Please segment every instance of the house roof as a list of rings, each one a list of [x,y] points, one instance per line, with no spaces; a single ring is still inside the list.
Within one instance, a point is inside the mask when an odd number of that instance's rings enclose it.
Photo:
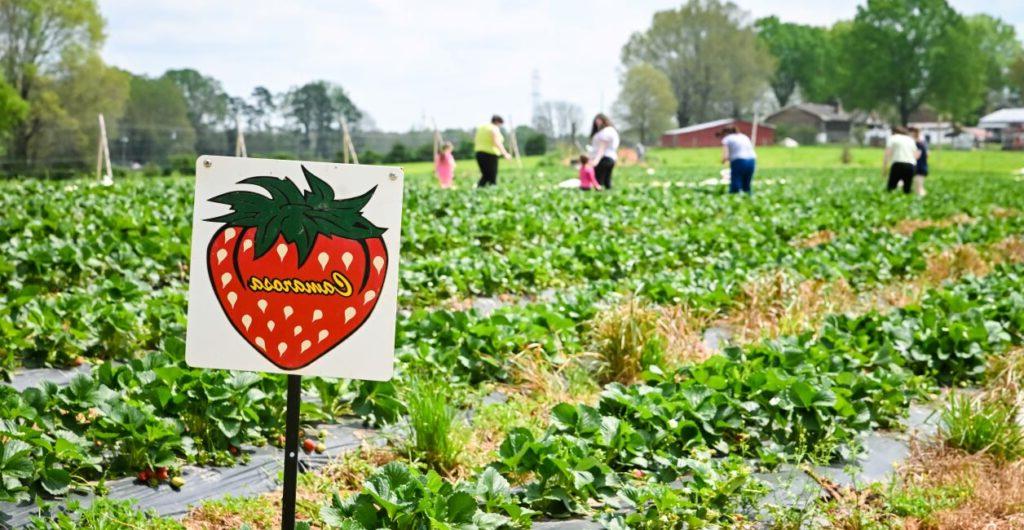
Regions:
[[[1024,108],[1005,108],[996,111],[985,116],[979,120],[979,126],[985,128],[1000,128],[1005,127],[1011,124],[1020,123],[1024,123]]]
[[[724,125],[731,123],[736,120],[729,118],[731,119],[721,119],[702,123],[665,131],[664,134],[669,134],[671,135],[688,133]]]
[[[788,106],[774,113],[767,118],[770,119],[787,110],[794,109],[803,111],[813,115],[823,121],[850,121],[850,115],[833,105],[816,103],[800,103]]]
[[[746,121],[744,120],[737,120],[730,118],[725,119],[720,119],[675,129],[667,130],[662,134],[671,135],[675,135],[688,133],[718,127],[739,121]],[[774,126],[762,122],[758,124],[758,128],[774,129]]]

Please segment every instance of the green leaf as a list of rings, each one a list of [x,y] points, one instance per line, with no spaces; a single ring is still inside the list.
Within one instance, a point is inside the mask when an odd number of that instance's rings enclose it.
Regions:
[[[43,470],[40,484],[44,490],[53,495],[59,495],[67,492],[72,480],[71,474],[64,469],[56,468],[48,468]]]
[[[463,492],[457,492],[448,498],[447,505],[448,521],[454,523],[460,523],[464,524],[471,523],[474,515],[477,510],[477,505],[475,499],[467,493]]]

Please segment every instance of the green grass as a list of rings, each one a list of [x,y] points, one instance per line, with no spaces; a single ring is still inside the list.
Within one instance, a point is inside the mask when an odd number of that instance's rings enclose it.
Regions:
[[[974,398],[964,395],[953,395],[941,417],[940,435],[947,445],[971,453],[985,453],[1000,461],[1009,462],[1024,458],[1024,428],[1018,420],[1018,407],[1013,403],[1008,403],[1002,400],[987,400],[983,396]]]
[[[856,147],[850,150],[851,160],[849,164],[842,164],[842,146],[803,146],[796,148],[772,146],[757,148],[759,169],[778,168],[811,168],[832,169],[846,167],[881,172],[883,153],[882,148]],[[1008,173],[1024,167],[1024,159],[1019,152],[1014,152],[985,149],[970,151],[958,151],[933,148],[928,155],[932,170],[939,173],[974,172],[985,172]],[[649,150],[649,156],[657,167],[674,167],[719,166],[720,148],[673,149],[660,148]]]
[[[449,472],[457,466],[464,444],[463,433],[459,432],[461,424],[457,409],[452,403],[452,391],[443,381],[416,379],[409,384],[406,399],[411,438],[407,448],[412,458],[422,461],[438,471]]]

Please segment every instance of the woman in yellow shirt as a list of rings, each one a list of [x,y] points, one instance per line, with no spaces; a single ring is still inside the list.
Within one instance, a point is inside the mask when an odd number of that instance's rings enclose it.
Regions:
[[[500,127],[503,123],[503,119],[497,115],[493,115],[490,122],[477,128],[474,140],[474,149],[477,162],[481,172],[481,177],[478,183],[479,188],[497,184],[498,162],[500,155],[509,160],[511,156],[504,147],[503,138]]]

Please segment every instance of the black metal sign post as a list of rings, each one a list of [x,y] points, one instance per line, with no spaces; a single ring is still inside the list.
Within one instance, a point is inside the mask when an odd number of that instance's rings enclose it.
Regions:
[[[301,400],[301,375],[287,375],[287,395],[286,418],[284,476],[284,486],[282,502],[282,515],[281,526],[282,530],[294,530],[295,526],[296,492],[298,465],[300,408]]]

